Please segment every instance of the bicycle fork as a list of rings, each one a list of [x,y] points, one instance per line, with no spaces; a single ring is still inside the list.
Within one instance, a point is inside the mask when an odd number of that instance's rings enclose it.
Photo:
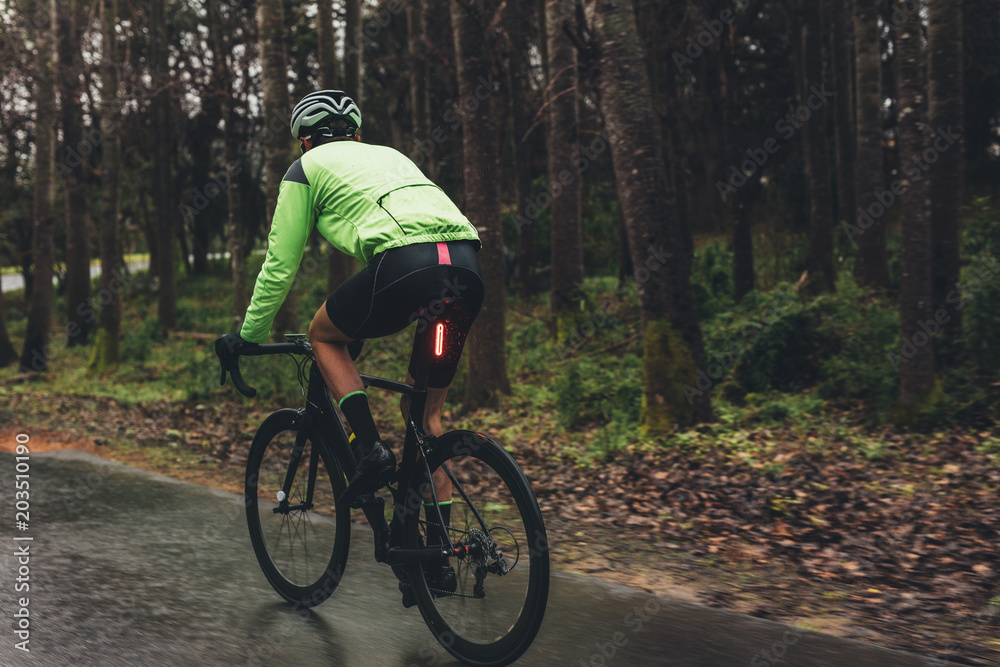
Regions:
[[[308,435],[311,431],[313,419],[304,407],[298,411],[294,424],[296,429],[296,438],[291,452],[283,486],[276,496],[280,504],[272,510],[276,513],[287,514],[292,511],[313,509],[313,494],[316,482],[320,452],[320,448],[314,444],[310,453],[308,480],[304,502],[297,505],[289,505],[289,499],[292,486],[300,464]],[[375,534],[375,557],[377,562],[386,562],[389,549],[389,528],[384,518],[384,500],[372,494],[366,494],[352,500],[351,507],[362,509]]]
[[[313,494],[317,473],[319,450],[315,445],[311,450],[305,500],[296,506],[289,505],[289,499],[292,485],[300,463],[311,424],[310,418],[305,410],[301,408],[295,420],[296,436],[290,457],[289,463],[282,489],[277,493],[278,506],[273,509],[274,513],[287,514],[291,511],[313,509]]]

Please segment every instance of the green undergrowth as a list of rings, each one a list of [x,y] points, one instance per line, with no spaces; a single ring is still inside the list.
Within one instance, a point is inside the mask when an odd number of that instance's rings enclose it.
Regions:
[[[507,354],[512,393],[502,399],[501,410],[462,414],[461,402],[468,379],[464,361],[456,377],[446,406],[448,426],[489,431],[501,440],[584,466],[592,466],[642,450],[677,446],[693,454],[721,447],[755,456],[778,442],[801,442],[806,450],[830,442],[848,443],[850,451],[867,460],[882,460],[893,455],[877,434],[890,413],[899,386],[887,354],[898,349],[899,322],[894,302],[866,294],[842,270],[836,292],[811,298],[799,296],[792,281],[777,282],[770,289],[750,292],[738,306],[732,303],[731,254],[722,241],[699,243],[691,277],[706,350],[706,363],[687,371],[686,388],[710,393],[717,421],[657,438],[642,438],[639,427],[643,390],[643,347],[636,285],[610,276],[587,278],[561,344],[551,338],[549,294],[507,299]],[[56,331],[49,349],[49,372],[40,379],[15,383],[16,365],[0,370],[0,397],[15,392],[104,396],[123,403],[235,401],[255,406],[302,405],[294,360],[289,357],[247,358],[240,364],[245,378],[259,393],[252,401],[241,397],[230,384],[219,387],[220,370],[212,345],[215,336],[229,331],[230,286],[224,262],[212,262],[209,276],[180,276],[177,331],[208,334],[208,340],[160,336],[154,288],[142,274],[125,287],[120,365],[101,376],[87,370],[93,344],[67,349],[64,332]],[[931,428],[984,420],[982,415],[998,404],[996,312],[1000,312],[1000,277],[986,282],[968,301],[961,340],[969,354],[966,364],[940,372],[945,397],[928,420]],[[402,380],[405,376],[413,333],[411,329],[367,343],[358,363],[361,372]],[[295,289],[299,302],[299,331],[305,332],[315,309],[326,297],[326,267],[322,262],[303,272]],[[995,255],[996,220],[987,210],[969,232],[968,247],[981,264]],[[25,322],[23,297],[15,292],[4,299],[8,328],[16,346],[23,341]],[[380,422],[398,429],[398,398],[376,390],[370,393]],[[66,298],[57,295],[55,324],[66,322]],[[262,257],[256,254],[247,262],[250,285],[257,273]]]

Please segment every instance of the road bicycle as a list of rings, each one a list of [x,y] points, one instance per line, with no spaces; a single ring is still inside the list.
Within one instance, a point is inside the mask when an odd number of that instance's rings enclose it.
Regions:
[[[349,440],[304,334],[286,335],[286,342],[228,349],[221,338],[215,345],[222,365],[222,384],[228,372],[240,393],[252,398],[257,392],[244,381],[239,366],[239,356],[294,355],[306,404],[298,409],[280,409],[266,418],[257,430],[248,455],[245,480],[246,513],[253,550],[267,580],[281,597],[297,606],[312,607],[328,599],[342,579],[348,557],[352,509],[361,509],[374,533],[374,560],[391,566],[406,600],[408,594],[439,643],[454,657],[469,665],[506,665],[523,655],[534,639],[544,616],[549,586],[548,546],[542,515],[527,478],[506,449],[483,433],[459,430],[434,437],[423,429],[427,374],[433,351],[419,354],[414,385],[362,374],[364,385],[402,394],[407,404],[406,433],[399,467],[390,480],[391,520],[387,522],[384,498],[372,493],[348,501],[343,495],[360,454]],[[432,473],[441,468],[452,484],[451,521],[446,531]],[[430,586],[425,569],[443,562],[453,565],[457,584],[454,592]],[[428,519],[421,519],[421,506],[426,505]],[[352,359],[361,351],[352,346]]]

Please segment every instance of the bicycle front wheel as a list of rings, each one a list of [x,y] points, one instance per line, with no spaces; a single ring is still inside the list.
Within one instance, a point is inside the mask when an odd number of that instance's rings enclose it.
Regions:
[[[326,446],[313,440],[312,434],[305,434],[303,450],[287,494],[283,491],[298,431],[296,427],[296,411],[288,409],[273,413],[259,428],[249,451],[245,482],[245,505],[251,541],[258,561],[267,579],[278,594],[287,601],[306,607],[318,605],[331,595],[341,579],[348,555],[350,532],[350,507],[337,502],[346,486],[341,468]]]
[[[457,430],[435,439],[427,462],[431,470],[443,469],[450,477],[452,503],[448,535],[459,553],[446,559],[456,574],[454,591],[439,588],[441,562],[409,565],[409,575],[421,614],[441,645],[459,660],[472,665],[505,665],[517,659],[531,644],[541,624],[547,602],[549,582],[548,546],[542,516],[528,481],[509,453],[498,443],[478,433]],[[416,503],[407,503],[407,538],[411,546],[440,542],[441,529],[432,512],[428,519],[411,509]],[[425,473],[415,477],[407,498],[431,500]]]

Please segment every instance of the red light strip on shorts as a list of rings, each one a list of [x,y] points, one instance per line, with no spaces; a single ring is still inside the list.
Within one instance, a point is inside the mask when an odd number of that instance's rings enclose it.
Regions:
[[[435,346],[435,351],[434,349],[435,356],[440,357],[443,355],[444,323],[439,323],[436,325]]]

